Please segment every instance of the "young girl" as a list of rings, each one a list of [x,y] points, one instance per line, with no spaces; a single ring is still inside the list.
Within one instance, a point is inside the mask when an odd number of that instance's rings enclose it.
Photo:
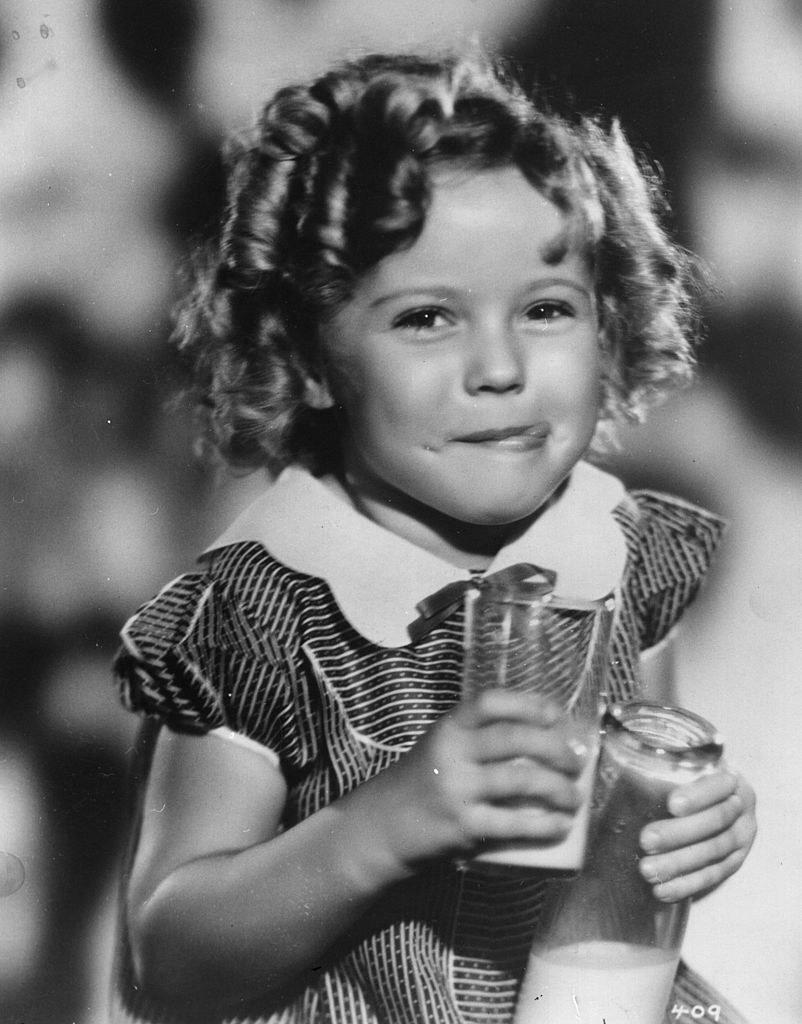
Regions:
[[[532,870],[494,877],[469,865],[487,840],[556,840],[566,834],[575,811],[582,754],[558,706],[500,690],[460,703],[463,612],[458,598],[429,615],[428,596],[523,561],[556,571],[558,592],[583,599],[618,594],[607,681],[616,700],[641,693],[645,657],[655,675],[666,665],[666,638],[698,587],[722,528],[716,517],[660,494],[633,493],[583,460],[612,419],[637,416],[647,399],[690,375],[686,260],[658,226],[656,184],[641,172],[621,133],[582,120],[573,126],[538,110],[482,60],[374,56],[340,67],[310,85],[282,90],[265,108],[256,132],[232,154],[228,214],[221,236],[184,312],[181,340],[193,358],[215,445],[233,463],[277,472],[277,480],[201,558],[201,568],[171,583],[126,625],[117,666],[126,704],[163,725],[155,742],[125,896],[116,1019],[154,1022],[247,1021],[412,1024],[509,1021],[537,922],[545,875]],[[641,870],[663,901],[702,894],[735,872],[754,835],[753,796],[741,778],[724,771],[673,793],[670,818],[644,830]],[[736,1021],[736,1014],[682,967],[674,993],[680,1005],[723,1005],[720,1020]]]

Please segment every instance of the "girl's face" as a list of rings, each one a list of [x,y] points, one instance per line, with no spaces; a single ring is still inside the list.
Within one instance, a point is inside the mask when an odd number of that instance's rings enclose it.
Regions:
[[[322,338],[331,395],[344,411],[343,439],[346,475],[353,497],[371,517],[412,540],[438,550],[430,535],[443,520],[495,529],[527,520],[545,503],[587,449],[596,425],[600,394],[600,359],[593,276],[583,256],[565,245],[566,218],[512,167],[469,174],[440,172],[435,179],[432,202],[422,234],[410,249],[389,255],[359,281],[353,296],[324,328]]]

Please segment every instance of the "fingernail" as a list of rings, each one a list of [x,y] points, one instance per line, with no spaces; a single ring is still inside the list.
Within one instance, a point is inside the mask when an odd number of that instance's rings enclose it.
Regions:
[[[689,803],[686,797],[680,796],[675,797],[671,797],[669,801],[669,808],[672,814],[677,815],[682,815],[689,809]]]
[[[641,862],[640,869],[642,876],[650,883],[654,883],[659,881],[659,875],[657,869],[653,864],[646,862]]]
[[[659,848],[660,838],[658,832],[648,829],[646,829],[641,837],[641,847],[648,852],[656,852]]]

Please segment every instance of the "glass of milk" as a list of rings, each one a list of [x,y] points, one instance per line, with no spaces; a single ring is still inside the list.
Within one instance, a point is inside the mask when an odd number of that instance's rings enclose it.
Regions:
[[[667,796],[676,786],[718,769],[724,746],[711,724],[683,709],[642,702],[614,705],[605,715],[588,852],[583,870],[573,878],[553,881],[545,900],[542,916],[519,997],[514,1024],[662,1024],[671,993],[691,900],[668,904],[658,901],[638,870],[640,832],[648,822],[668,817]]]
[[[604,675],[614,604],[612,596],[599,600],[567,600],[555,595],[551,581],[542,580],[480,583],[466,595],[465,656],[463,679],[463,699],[470,700],[486,688],[501,688],[544,695],[559,703],[571,718],[577,746],[586,752],[586,761],[578,783],[584,798],[566,838],[556,842],[491,844],[471,860],[471,866],[484,869],[535,868],[572,872],[580,868],[584,860],[592,794],[599,747]]]

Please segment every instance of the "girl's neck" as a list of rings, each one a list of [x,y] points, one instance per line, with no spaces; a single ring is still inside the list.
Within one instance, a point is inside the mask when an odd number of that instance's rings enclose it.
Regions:
[[[523,520],[509,524],[495,525],[479,525],[458,521],[416,501],[402,492],[374,494],[352,485],[347,475],[325,477],[324,482],[346,498],[358,512],[377,524],[448,563],[467,570],[484,570],[491,564],[498,551],[523,533],[542,512],[542,508]]]

